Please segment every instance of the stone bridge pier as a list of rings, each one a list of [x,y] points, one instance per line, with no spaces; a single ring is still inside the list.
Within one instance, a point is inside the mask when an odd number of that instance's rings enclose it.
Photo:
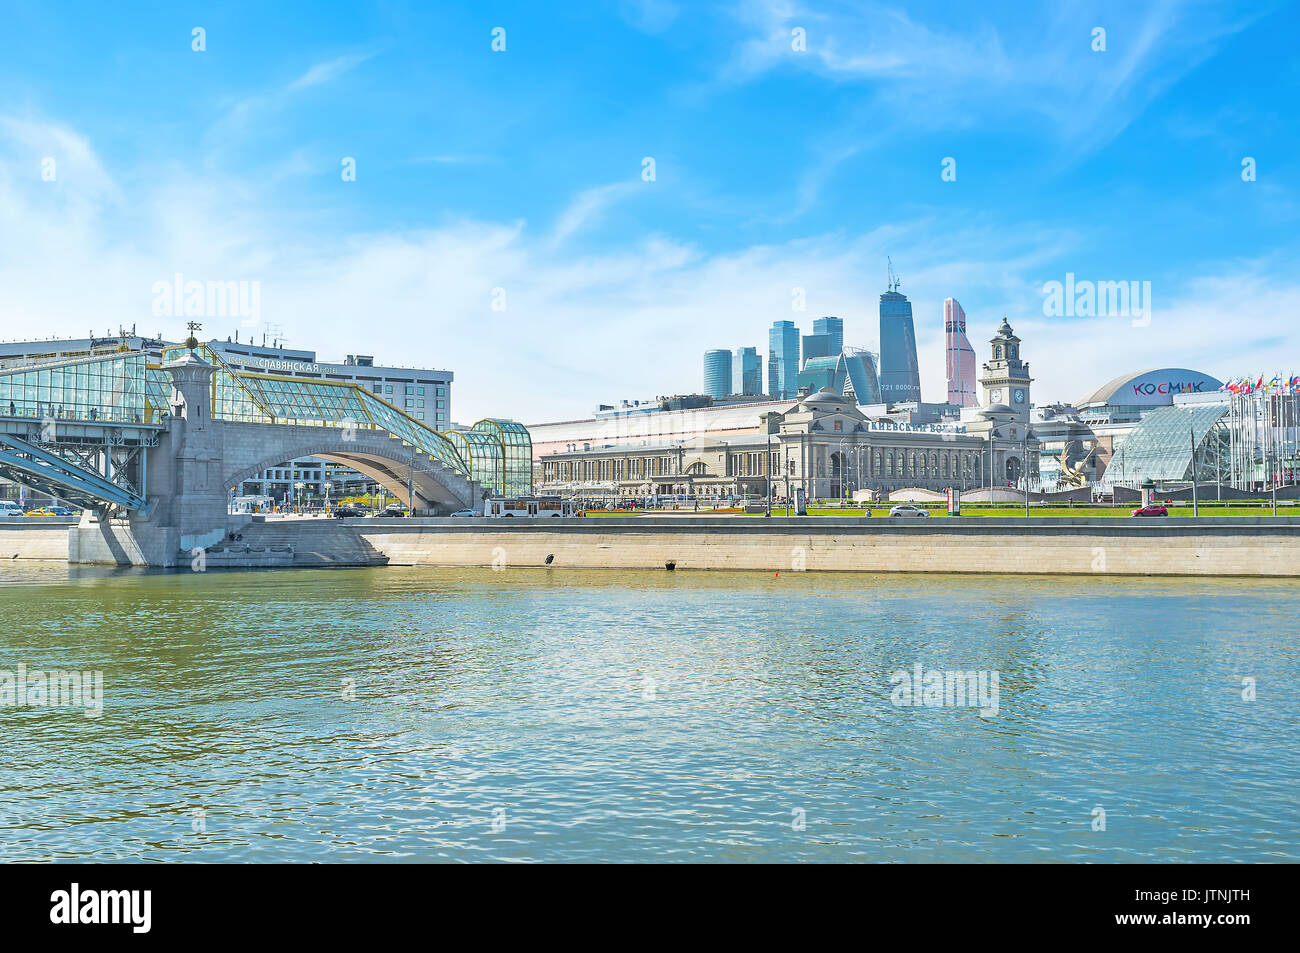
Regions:
[[[146,452],[148,508],[125,515],[96,517],[88,511],[69,535],[69,562],[168,567],[203,564],[206,550],[224,539],[233,527],[246,524],[250,517],[228,515],[230,489],[273,466],[298,457],[313,456],[340,462],[374,479],[399,498],[407,501],[412,515],[441,515],[480,504],[482,488],[451,467],[438,463],[384,430],[321,426],[265,424],[213,419],[210,400],[214,367],[191,352],[164,367],[171,377],[170,416],[157,445]]]

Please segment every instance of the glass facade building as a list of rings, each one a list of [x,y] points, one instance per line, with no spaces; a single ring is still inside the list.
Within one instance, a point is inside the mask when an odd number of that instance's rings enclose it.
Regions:
[[[844,349],[843,318],[828,316],[813,320],[813,331],[814,335],[826,335],[830,338],[826,356],[839,355]]]
[[[774,322],[769,333],[768,378],[768,394],[775,399],[793,399],[797,394],[797,380],[800,367],[800,339],[798,330],[792,321],[785,320]]]
[[[876,355],[865,349],[850,347],[842,351],[846,379],[841,392],[846,397],[852,396],[857,404],[864,405],[882,403],[881,390]]]
[[[977,388],[975,352],[966,335],[966,315],[959,303],[949,296],[944,303],[947,397],[948,403],[958,407],[976,406],[979,402]]]
[[[879,320],[880,360],[880,386],[883,402],[921,401],[918,361],[911,304],[907,298],[899,292],[891,290],[880,296]]]
[[[742,347],[735,350],[733,361],[732,384],[735,393],[747,395],[760,395],[764,393],[762,385],[762,367],[760,358],[756,347]]]
[[[798,388],[800,393],[814,393],[824,387],[830,387],[841,393],[844,379],[842,364],[838,357],[819,356],[806,359],[798,376]]]
[[[715,398],[722,398],[732,393],[732,365],[733,357],[730,350],[722,349],[714,349],[705,351],[703,361],[703,393]]]
[[[1229,411],[1228,401],[1192,404],[1177,404],[1156,409],[1145,415],[1138,424],[1117,446],[1105,470],[1101,483],[1106,486],[1118,484],[1136,487],[1146,478],[1158,482],[1191,482],[1194,466],[1197,481],[1203,483],[1228,482],[1231,472],[1229,456],[1230,434],[1226,419]]]
[[[869,404],[880,403],[880,390],[874,355],[870,352],[859,348],[850,348],[833,357],[814,357],[806,360],[798,378],[799,391],[812,393],[829,386],[842,396],[852,398],[858,404]]]
[[[823,333],[816,334],[801,336],[801,368],[805,366],[810,360],[822,358],[834,358],[839,352],[831,350],[831,335]]]

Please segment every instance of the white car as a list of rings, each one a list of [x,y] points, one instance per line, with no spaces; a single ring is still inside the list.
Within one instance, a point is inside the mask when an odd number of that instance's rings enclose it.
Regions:
[[[909,504],[903,504],[891,508],[889,515],[892,517],[930,517],[929,512],[919,507]]]
[[[463,510],[456,511],[450,514],[451,517],[474,517],[479,515],[476,511],[469,509],[461,509]]]
[[[0,516],[9,517],[20,517],[24,515],[24,511],[21,505],[12,501],[0,501]]]

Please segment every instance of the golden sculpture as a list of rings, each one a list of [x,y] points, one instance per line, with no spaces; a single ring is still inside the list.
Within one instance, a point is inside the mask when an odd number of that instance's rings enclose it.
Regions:
[[[1083,487],[1088,483],[1084,471],[1097,446],[1098,441],[1094,440],[1091,446],[1079,461],[1072,466],[1068,461],[1069,451],[1074,441],[1067,443],[1062,452],[1060,459],[1061,467],[1056,486],[1058,490],[1074,487]]]

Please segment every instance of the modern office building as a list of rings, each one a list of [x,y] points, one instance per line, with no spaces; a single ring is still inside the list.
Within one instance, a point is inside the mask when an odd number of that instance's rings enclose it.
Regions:
[[[85,338],[30,340],[0,342],[0,368],[38,363],[66,361],[124,351],[143,352],[159,360],[163,349],[169,345],[160,337],[138,336],[133,328],[130,332],[121,329],[117,334],[107,333],[102,337],[92,336]]]
[[[833,358],[838,355],[839,350],[832,350],[832,335],[825,333],[815,333],[808,335],[802,335],[801,340],[800,364],[801,368],[810,360],[820,358]]]
[[[845,368],[845,380],[841,387],[841,393],[846,397],[852,398],[858,405],[877,404],[882,400],[880,385],[877,355],[863,348],[845,347],[841,354]]]
[[[880,386],[883,400],[888,403],[921,400],[921,393],[917,353],[911,304],[906,297],[897,291],[898,284],[896,279],[889,290],[880,296],[879,317],[880,363]]]
[[[843,318],[828,316],[813,320],[813,331],[814,335],[829,335],[829,355],[838,355],[844,350]]]
[[[955,298],[945,298],[944,308],[947,397],[948,403],[957,407],[975,406],[979,403],[976,375],[976,354],[966,335],[966,314]]]
[[[800,343],[798,330],[793,321],[781,320],[773,323],[769,333],[768,378],[768,395],[777,400],[792,400],[797,394],[797,379],[800,368]]]
[[[764,394],[762,383],[762,364],[756,347],[743,347],[735,349],[733,361],[732,384],[734,392],[741,395],[756,396]]]
[[[703,393],[715,398],[722,398],[732,393],[732,366],[733,356],[731,351],[726,349],[710,349],[703,354]]]
[[[827,387],[858,404],[880,404],[880,389],[875,357],[872,353],[860,348],[847,348],[835,356],[806,359],[798,378],[799,395],[810,394]]]

